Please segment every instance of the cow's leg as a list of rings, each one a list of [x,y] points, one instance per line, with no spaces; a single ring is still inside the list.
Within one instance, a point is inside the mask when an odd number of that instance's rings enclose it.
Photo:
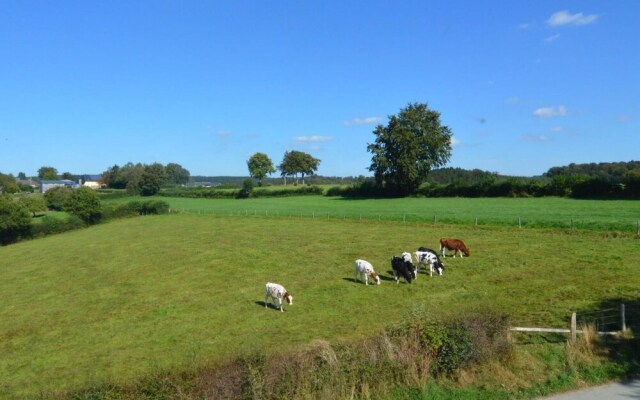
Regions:
[[[265,308],[268,308],[268,297],[270,296],[266,295],[265,298]]]
[[[279,300],[279,307],[281,312],[283,312],[282,298],[281,300],[281,298],[277,299]]]

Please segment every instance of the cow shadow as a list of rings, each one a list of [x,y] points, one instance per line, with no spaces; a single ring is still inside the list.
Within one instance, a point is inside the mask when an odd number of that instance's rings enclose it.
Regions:
[[[263,308],[265,308],[265,304],[266,306],[266,308],[273,310],[280,311],[280,308],[277,306],[271,303],[265,303],[265,301],[255,301],[254,303],[259,306]],[[286,307],[283,307],[283,311],[286,312]],[[283,304],[284,306],[284,301]]]

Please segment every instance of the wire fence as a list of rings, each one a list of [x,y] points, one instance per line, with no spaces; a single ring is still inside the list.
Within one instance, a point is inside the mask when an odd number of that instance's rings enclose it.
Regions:
[[[453,215],[444,216],[412,213],[372,212],[364,212],[360,213],[346,212],[339,213],[319,210],[314,211],[281,209],[236,209],[222,210],[179,208],[174,208],[169,211],[175,213],[191,213],[221,216],[249,216],[277,218],[299,218],[366,221],[382,221],[421,224],[436,224],[474,226],[503,226],[523,228],[551,228],[571,230],[590,230],[634,233],[640,238],[640,220],[626,222],[616,222],[582,221],[571,218],[565,221],[556,219],[550,220],[538,220],[519,217],[506,217],[499,215],[494,215],[487,217],[457,217]]]

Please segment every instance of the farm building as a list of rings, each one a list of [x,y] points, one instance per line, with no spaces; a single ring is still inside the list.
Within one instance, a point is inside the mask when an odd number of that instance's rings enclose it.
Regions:
[[[71,180],[42,180],[40,183],[40,193],[44,193],[48,190],[57,187],[65,187],[74,188],[74,189],[79,187],[79,183],[75,182]]]

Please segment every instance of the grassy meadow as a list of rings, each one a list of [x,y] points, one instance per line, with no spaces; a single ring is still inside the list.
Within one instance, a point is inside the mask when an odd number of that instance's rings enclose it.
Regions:
[[[556,197],[534,198],[409,198],[387,199],[347,199],[339,197],[313,196],[297,196],[284,198],[228,199],[200,199],[159,197],[163,200],[169,202],[173,210],[180,211],[221,215],[247,215],[304,216],[320,218],[381,220],[422,223],[434,223],[453,224],[472,226],[519,226],[534,228],[553,228],[627,232],[636,233],[640,219],[640,201],[626,200],[580,200]],[[108,202],[128,202],[131,198],[119,198]]]
[[[599,232],[427,223],[330,217],[306,218],[299,215],[336,212],[399,215],[409,211],[430,215],[436,212],[471,216],[473,211],[466,198],[437,201],[421,199],[435,208],[416,205],[419,199],[341,201],[313,196],[261,201],[169,199],[173,208],[186,208],[195,212],[126,219],[0,248],[0,398],[54,397],[65,391],[103,383],[126,384],[157,371],[218,362],[259,349],[280,353],[319,339],[337,343],[360,340],[418,310],[441,315],[471,308],[492,308],[510,315],[514,325],[565,327],[572,311],[592,310],[622,299],[638,306],[640,295],[640,242],[632,235],[614,236]],[[389,257],[424,246],[436,248],[440,236],[461,237],[471,249],[471,258],[446,258],[444,277],[430,277],[424,273],[412,285],[396,284],[391,280]],[[268,281],[281,283],[294,295],[294,303],[283,312],[264,308],[264,284]],[[505,205],[521,201],[541,215],[558,213],[546,199],[502,199],[498,208],[490,209],[493,199],[474,203],[497,217],[509,213]],[[368,259],[384,279],[379,287],[354,282],[354,259]],[[251,206],[271,207],[266,216],[260,211],[251,216]],[[593,217],[607,221],[603,210]],[[627,210],[612,217],[621,220]]]

